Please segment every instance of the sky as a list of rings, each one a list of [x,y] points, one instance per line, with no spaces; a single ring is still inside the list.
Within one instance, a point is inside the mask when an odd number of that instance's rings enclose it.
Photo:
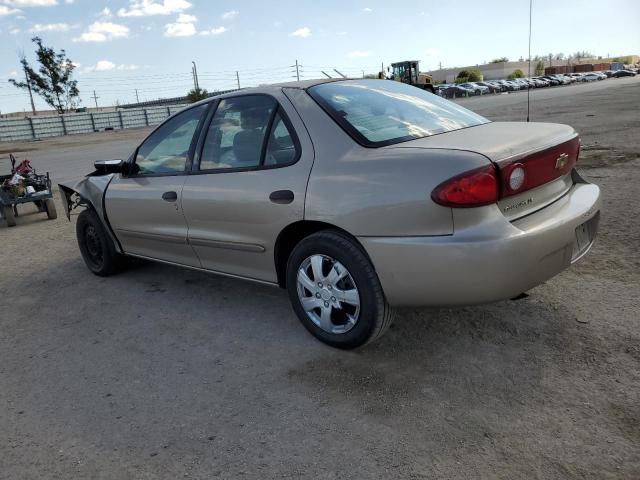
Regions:
[[[77,66],[75,73],[81,94],[81,105],[95,106],[92,96],[95,89],[99,107],[136,101],[136,92],[140,101],[183,95],[192,87],[191,62],[196,61],[200,86],[211,91],[234,88],[237,83],[236,70],[242,87],[275,82],[294,80],[296,59],[302,79],[321,78],[323,71],[335,76],[334,68],[351,77],[377,72],[382,64],[408,59],[421,61],[421,70],[472,65],[505,56],[514,61],[528,54],[529,0],[455,1],[433,0],[300,0],[294,1],[232,0],[0,0],[0,113],[29,110],[28,95],[7,82],[9,78],[20,78],[19,54],[23,51],[30,61],[34,60],[32,37],[37,35],[56,50],[64,49]],[[587,0],[533,0],[532,54],[569,53],[586,50],[600,56],[640,54],[640,0],[609,0],[602,2]],[[36,99],[36,108],[46,108],[42,100]]]

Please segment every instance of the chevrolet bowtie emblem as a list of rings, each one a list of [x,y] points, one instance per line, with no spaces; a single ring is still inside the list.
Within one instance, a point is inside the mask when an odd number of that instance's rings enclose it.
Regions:
[[[556,160],[555,164],[555,168],[557,169],[561,169],[565,167],[568,162],[569,157],[567,153],[562,153]]]

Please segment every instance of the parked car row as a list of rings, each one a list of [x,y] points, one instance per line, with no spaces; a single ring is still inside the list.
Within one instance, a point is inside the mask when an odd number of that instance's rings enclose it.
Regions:
[[[604,80],[611,77],[616,78],[627,76],[634,76],[638,73],[632,69],[624,69],[626,70],[610,71],[601,72],[599,71],[579,73],[559,74],[536,76],[529,78],[518,78],[509,80],[505,79],[501,80],[490,80],[475,82],[468,82],[457,84],[441,84],[436,86],[436,93],[441,96],[449,98],[455,97],[466,96],[481,95],[491,93],[499,93],[553,86],[566,85],[577,82],[588,82]]]

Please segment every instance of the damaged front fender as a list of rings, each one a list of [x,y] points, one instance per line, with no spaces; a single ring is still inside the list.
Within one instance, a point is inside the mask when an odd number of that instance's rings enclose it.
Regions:
[[[90,208],[94,210],[102,222],[110,236],[118,252],[122,252],[120,245],[112,231],[109,224],[104,205],[105,192],[108,186],[115,174],[110,174],[106,175],[90,175],[81,179],[82,180],[57,185],[61,194],[63,206],[66,216],[70,221],[71,212],[78,207]]]

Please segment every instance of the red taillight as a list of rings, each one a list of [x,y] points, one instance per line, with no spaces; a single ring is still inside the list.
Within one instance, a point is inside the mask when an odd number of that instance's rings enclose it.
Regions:
[[[450,179],[442,183],[435,188],[431,195],[432,199],[437,203],[444,206],[455,207],[474,207],[496,203],[498,199],[498,181],[494,165],[484,167],[466,172]]]

